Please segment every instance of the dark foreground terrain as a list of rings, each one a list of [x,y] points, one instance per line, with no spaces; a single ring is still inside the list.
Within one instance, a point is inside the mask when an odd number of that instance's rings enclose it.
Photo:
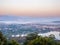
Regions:
[[[55,41],[55,37],[52,33],[49,37],[46,37],[38,36],[37,33],[33,33],[29,34],[24,38],[26,39],[21,38],[22,39],[24,40],[19,42],[17,39],[19,39],[20,41],[20,37],[18,38],[6,39],[8,38],[4,37],[2,33],[0,31],[0,45],[60,45],[60,41],[56,40]]]

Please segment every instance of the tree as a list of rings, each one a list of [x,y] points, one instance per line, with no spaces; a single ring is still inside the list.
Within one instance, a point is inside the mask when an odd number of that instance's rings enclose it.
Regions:
[[[25,39],[24,45],[27,45],[27,43],[34,39],[35,39],[39,36],[38,35],[37,33],[31,33],[26,36],[26,41]]]
[[[0,45],[21,45],[19,43],[14,40],[10,40],[10,41],[5,38],[2,33],[1,31],[0,33]]]
[[[9,43],[9,45],[21,45],[19,43],[14,40],[11,40]]]
[[[7,39],[3,36],[2,32],[0,32],[0,45],[7,45]]]
[[[50,33],[49,38],[55,39],[55,35],[51,34]]]
[[[58,44],[54,39],[54,35],[50,35],[50,37],[45,37],[39,36],[36,34],[29,34],[29,36],[28,34],[24,43],[24,45],[60,45],[60,41]]]

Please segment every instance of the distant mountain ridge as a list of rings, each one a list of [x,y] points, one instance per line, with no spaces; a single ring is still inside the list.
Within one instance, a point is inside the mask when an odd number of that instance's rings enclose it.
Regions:
[[[47,23],[45,22],[52,23],[60,23],[60,18],[56,17],[50,17],[52,18],[45,17],[41,18],[43,17],[35,17],[23,16],[18,16],[6,15],[0,15],[0,22],[24,22],[24,23],[26,22],[30,23],[28,22],[32,22],[36,23],[34,22],[41,23]]]
[[[4,15],[6,16],[0,16],[0,20],[3,21],[14,21],[22,17],[16,16],[10,16]]]
[[[60,21],[53,21],[53,23],[60,23]]]

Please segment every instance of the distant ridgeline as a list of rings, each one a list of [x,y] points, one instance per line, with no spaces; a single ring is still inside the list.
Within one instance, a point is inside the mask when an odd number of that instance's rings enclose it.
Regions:
[[[60,23],[60,21],[53,21],[53,23]]]

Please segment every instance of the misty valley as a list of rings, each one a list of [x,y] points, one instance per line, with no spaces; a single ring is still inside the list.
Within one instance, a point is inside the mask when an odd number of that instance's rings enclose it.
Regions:
[[[60,36],[60,25],[56,24],[57,25],[51,24],[38,24],[34,23],[36,24],[31,23],[23,24],[12,24],[0,23],[0,30],[4,35],[5,36],[8,38],[17,37],[21,36],[25,36],[30,33],[34,33],[35,32],[39,34],[37,35],[47,36],[51,34],[53,34],[57,37],[55,38],[59,40],[60,40],[59,38],[60,38],[60,37],[58,38],[57,35],[59,35]]]

